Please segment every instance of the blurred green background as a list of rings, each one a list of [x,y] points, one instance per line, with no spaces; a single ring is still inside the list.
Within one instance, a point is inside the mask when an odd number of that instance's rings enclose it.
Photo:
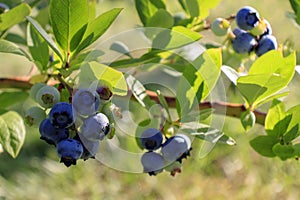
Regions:
[[[297,200],[300,196],[300,166],[297,160],[282,161],[278,158],[272,159],[261,157],[249,146],[249,140],[260,134],[265,134],[262,126],[257,125],[248,132],[244,132],[238,119],[226,118],[224,132],[236,139],[237,145],[233,147],[219,144],[204,158],[200,159],[198,153],[201,146],[201,141],[194,141],[193,146],[192,156],[183,162],[183,172],[173,177],[166,172],[154,177],[142,174],[127,173],[112,169],[102,164],[96,160],[78,161],[77,165],[67,168],[59,162],[54,148],[39,140],[39,135],[36,129],[28,128],[25,144],[17,158],[13,159],[6,153],[0,154],[0,199],[21,200],[38,199],[46,200],[59,199],[63,200],[78,199],[97,199],[111,200],[126,199],[130,200],[137,199],[166,199],[170,200],[215,199],[276,199]],[[246,5],[253,6],[269,21],[273,29],[273,33],[277,38],[278,42],[282,43],[289,39],[293,41],[297,49],[300,45],[299,29],[286,16],[286,12],[292,11],[288,0],[243,0],[239,1],[229,0],[222,0],[218,7],[212,10],[208,19],[212,20],[217,17],[226,17],[235,13],[241,7]],[[101,13],[115,7],[125,8],[112,26],[98,42],[104,41],[115,34],[131,29],[140,23],[132,0],[100,0],[97,12]],[[26,75],[30,70],[31,64],[16,56],[0,55],[1,77],[18,76]],[[291,94],[283,100],[289,107],[298,104],[300,99],[298,88],[300,81],[300,75],[296,74],[289,87]],[[181,11],[178,3],[174,0],[167,0],[168,9],[173,13]],[[204,39],[199,42],[216,41],[221,42],[222,40],[211,35],[210,31],[203,32]],[[18,106],[22,109],[23,105]]]

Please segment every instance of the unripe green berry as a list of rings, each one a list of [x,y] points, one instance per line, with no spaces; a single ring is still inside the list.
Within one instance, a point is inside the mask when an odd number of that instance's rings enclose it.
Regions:
[[[211,28],[210,26],[212,32],[216,35],[219,36],[223,36],[227,34],[230,26],[230,22],[227,20],[223,18],[219,18],[215,19],[211,24]]]
[[[46,114],[44,110],[42,108],[35,106],[36,107],[32,107],[27,110],[24,119],[25,122],[30,128],[31,126],[38,127],[41,122],[46,118]]]
[[[41,106],[45,108],[49,108],[53,106],[54,105],[59,102],[60,98],[60,94],[58,90],[55,87],[51,86],[45,86],[38,90],[38,91],[36,95],[36,100]]]
[[[31,98],[35,100],[36,98],[37,92],[43,87],[47,85],[44,83],[37,83],[33,85],[30,90],[29,95]]]

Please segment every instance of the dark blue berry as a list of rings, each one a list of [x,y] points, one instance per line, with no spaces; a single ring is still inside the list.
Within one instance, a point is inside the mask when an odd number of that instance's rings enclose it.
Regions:
[[[255,50],[256,55],[259,56],[260,56],[271,50],[273,50],[277,49],[277,42],[275,37],[271,35],[266,35],[262,37],[258,42],[258,44]]]
[[[65,164],[68,168],[71,165],[76,165],[76,161],[82,156],[83,152],[83,147],[81,143],[78,140],[74,139],[64,139],[66,140],[61,140],[57,145],[57,153],[61,160],[59,161]]]
[[[243,29],[244,30],[250,30],[256,26],[258,24],[259,20],[259,15],[257,11],[253,8],[249,6],[248,6],[241,8],[238,12],[236,16],[236,22],[239,28]]]
[[[73,112],[72,106],[70,103],[64,102],[60,102],[56,104],[55,104],[50,111],[49,116],[49,118],[53,126],[59,128],[65,128],[69,127],[73,124],[75,120],[75,116]]]
[[[146,130],[141,134],[140,140],[142,147],[148,150],[152,151],[157,149],[161,146],[163,139],[162,133],[158,130],[154,128],[150,128]]]
[[[246,32],[242,32],[238,34],[237,34],[235,38],[232,41],[232,46],[235,51],[236,52],[241,54],[246,53],[250,53],[254,48],[257,43],[254,37],[250,34]]]
[[[48,144],[52,144],[55,145],[60,141],[68,138],[69,134],[69,133],[68,129],[64,129],[56,128],[51,123],[49,118],[46,118],[46,119],[42,121],[39,127],[39,131],[41,136],[40,139],[45,140]]]

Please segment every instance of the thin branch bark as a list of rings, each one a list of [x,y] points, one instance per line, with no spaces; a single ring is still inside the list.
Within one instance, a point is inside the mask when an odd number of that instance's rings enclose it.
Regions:
[[[240,118],[241,114],[246,110],[245,106],[242,104],[236,104],[224,102],[201,102],[199,105],[199,109],[202,110],[210,108],[214,109],[214,113],[228,116],[238,118]],[[20,89],[29,90],[31,87],[33,85],[26,80],[18,79],[0,78],[0,88],[16,88]],[[263,125],[265,124],[266,113],[257,110],[253,110],[256,117],[256,123]],[[176,99],[173,97],[168,97],[166,96],[165,98],[168,104],[168,106],[172,107],[176,107]],[[151,91],[147,91],[147,93],[150,97],[150,98],[158,103],[159,103],[159,100],[156,93]]]

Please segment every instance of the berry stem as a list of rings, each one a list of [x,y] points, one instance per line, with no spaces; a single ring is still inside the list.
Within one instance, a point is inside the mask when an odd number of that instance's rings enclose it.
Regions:
[[[73,88],[71,87],[70,86],[64,79],[61,74],[59,74],[56,76],[60,83],[61,83],[65,86],[63,87],[66,87],[70,94],[71,97],[73,93]]]

